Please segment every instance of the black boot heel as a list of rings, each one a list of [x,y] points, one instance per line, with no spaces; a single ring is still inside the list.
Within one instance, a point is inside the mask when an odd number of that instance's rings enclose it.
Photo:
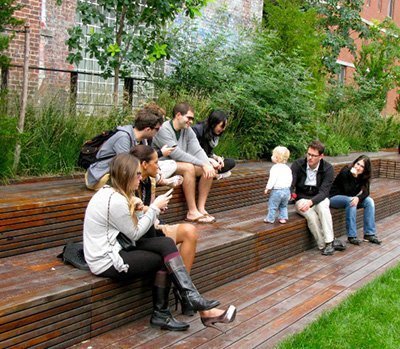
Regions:
[[[173,288],[173,292],[175,300],[175,310],[179,309],[178,308],[178,303],[180,303],[181,307],[182,314],[188,316],[194,316],[194,315],[196,312],[192,307],[190,303],[187,302],[186,298],[182,298],[179,292],[176,288]]]

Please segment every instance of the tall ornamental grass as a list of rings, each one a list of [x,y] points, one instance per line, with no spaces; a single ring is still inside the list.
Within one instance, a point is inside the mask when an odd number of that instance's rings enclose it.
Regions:
[[[23,134],[19,136],[16,130],[18,119],[18,109],[13,112],[7,111],[8,115],[2,114],[0,120],[0,145],[2,150],[0,154],[0,178],[4,181],[11,178],[26,176],[69,174],[83,170],[77,168],[76,164],[80,148],[84,142],[104,130],[113,128],[118,125],[132,122],[133,116],[118,112],[114,112],[104,115],[85,115],[81,113],[70,113],[69,104],[57,94],[43,98],[40,104],[31,103],[27,109],[25,125]],[[19,165],[16,174],[13,170],[14,152],[17,139],[21,145],[21,153]]]

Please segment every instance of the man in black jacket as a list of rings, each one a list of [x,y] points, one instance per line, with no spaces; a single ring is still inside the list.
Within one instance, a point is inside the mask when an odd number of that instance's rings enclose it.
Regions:
[[[334,179],[334,170],[331,164],[323,159],[325,147],[321,142],[316,140],[309,144],[306,158],[297,159],[291,166],[293,176],[292,189],[296,196],[296,202],[295,206],[298,213],[306,218],[309,229],[316,240],[318,247],[323,255],[333,255],[334,251],[333,242],[334,238],[331,212],[329,208],[329,192]]]

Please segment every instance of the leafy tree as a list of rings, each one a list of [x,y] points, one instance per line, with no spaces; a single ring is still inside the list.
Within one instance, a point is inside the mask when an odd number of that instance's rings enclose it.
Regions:
[[[323,31],[319,28],[319,19],[315,9],[310,8],[306,11],[304,8],[304,1],[300,0],[264,0],[264,22],[266,27],[276,33],[278,40],[271,42],[275,50],[281,51],[289,57],[295,57],[303,62],[304,66],[308,68],[312,73],[316,84],[315,88],[321,92],[325,89],[326,71],[322,63],[323,51],[322,45],[325,35]]]
[[[84,26],[95,25],[99,27],[97,31],[91,27],[85,40],[85,33],[81,25],[76,26],[68,30],[70,37],[67,41],[70,52],[68,62],[78,64],[83,58],[82,53],[85,52],[96,58],[103,72],[103,78],[114,76],[114,105],[118,105],[118,94],[119,76],[130,76],[134,63],[144,67],[164,57],[169,57],[169,48],[166,38],[166,27],[169,22],[175,19],[177,15],[181,13],[191,18],[200,14],[200,10],[209,0],[153,0],[141,1],[113,0],[97,0],[96,3],[79,0],[77,9]],[[114,17],[115,20],[110,21],[109,17]],[[86,45],[83,44],[86,39]]]
[[[0,3],[0,68],[5,67],[10,63],[10,59],[5,53],[9,46],[10,42],[14,36],[14,34],[7,35],[3,34],[7,29],[14,28],[18,26],[23,23],[23,21],[14,17],[15,12],[23,7],[22,4],[15,4],[16,0],[2,0]]]
[[[365,100],[375,100],[379,106],[381,111],[385,105],[386,97],[389,90],[400,85],[400,28],[391,20],[388,18],[381,22],[375,21],[370,28],[370,39],[364,42],[354,63],[356,68],[355,80],[359,88],[359,98]]]
[[[321,28],[325,31],[326,36],[323,42],[323,46],[326,50],[323,61],[329,72],[337,75],[339,67],[336,62],[341,50],[346,47],[355,57],[357,49],[355,41],[351,34],[357,35],[361,38],[368,38],[368,28],[366,24],[362,22],[360,14],[364,4],[365,0],[328,0],[324,1],[316,0],[305,0],[305,8],[310,6],[316,9],[320,15],[320,22]]]

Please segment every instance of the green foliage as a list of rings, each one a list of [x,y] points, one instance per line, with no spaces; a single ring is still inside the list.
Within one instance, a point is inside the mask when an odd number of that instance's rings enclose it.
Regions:
[[[18,173],[12,173],[13,156],[17,137],[16,126],[18,121],[17,110],[10,116],[3,114],[0,119],[0,144],[2,151],[0,155],[0,179],[12,178],[18,176],[28,176],[62,174],[69,174],[76,171],[76,163],[79,151],[85,140],[89,139],[104,130],[111,129],[118,125],[131,123],[134,116],[121,113],[112,112],[104,118],[97,115],[90,116],[81,114],[76,115],[70,114],[66,107],[68,103],[60,95],[56,94],[47,98],[40,106],[28,106],[24,132],[21,137],[21,156]]]
[[[21,4],[14,4],[18,1],[14,0],[2,0],[0,3],[0,68],[8,65],[10,61],[9,57],[3,53],[8,49],[10,42],[14,36],[14,34],[10,32],[6,32],[7,27],[9,29],[14,28],[22,24],[24,22],[14,17],[14,13],[22,8],[24,6]]]
[[[386,103],[386,97],[389,90],[400,85],[400,69],[399,65],[400,59],[400,28],[396,26],[394,22],[388,18],[381,22],[375,22],[370,29],[370,39],[363,43],[359,55],[355,61],[356,72],[354,78],[359,88],[359,95],[362,100],[375,100],[381,111]]]
[[[281,342],[276,348],[280,349],[305,348],[309,349],[332,348],[368,348],[372,349],[379,348],[396,348],[400,340],[400,319],[398,315],[400,308],[398,300],[398,290],[400,286],[400,266],[396,266],[352,295],[331,311],[323,313],[321,317],[308,326],[301,332]]]
[[[102,70],[104,78],[108,78],[113,75],[128,76],[132,73],[133,63],[145,67],[155,61],[169,55],[169,49],[165,39],[166,32],[165,27],[167,23],[171,21],[180,13],[192,17],[199,13],[199,9],[206,4],[207,0],[162,1],[156,0],[146,1],[146,6],[142,5],[140,1],[108,0],[99,0],[95,3],[83,1],[78,1],[78,11],[84,27],[90,28],[87,35],[81,26],[76,26],[68,30],[70,38],[66,41],[70,51],[68,62],[78,64],[82,59],[82,53],[85,52],[96,58]],[[93,30],[92,25],[100,26],[98,30]],[[115,21],[109,20],[108,16],[115,17]],[[84,46],[85,36],[88,35],[86,43]]]
[[[323,46],[325,50],[323,61],[328,71],[335,75],[339,73],[339,67],[336,62],[340,52],[344,48],[348,49],[354,56],[357,49],[352,35],[356,34],[361,38],[369,36],[367,24],[363,23],[360,14],[365,2],[362,0],[328,0],[324,1],[314,0],[309,0],[305,2],[310,6],[316,9],[320,16],[320,28],[325,31],[326,36],[323,42]]]
[[[271,43],[274,50],[282,51],[290,57],[297,57],[303,61],[305,66],[309,67],[313,73],[314,78],[321,81],[324,77],[321,57],[323,56],[322,45],[324,37],[324,32],[318,28],[319,20],[316,10],[311,8],[306,11],[304,9],[302,0],[268,0],[264,2],[264,19],[266,27],[272,30],[276,33],[278,40]]]
[[[299,56],[295,55],[291,56],[275,49],[278,38],[274,32],[260,30],[255,35],[240,37],[234,46],[220,35],[203,39],[204,45],[199,44],[189,53],[177,52],[178,61],[175,72],[163,81],[162,87],[168,90],[171,97],[176,100],[188,94],[200,95],[208,99],[209,108],[222,108],[231,115],[230,125],[223,139],[237,139],[238,148],[225,146],[226,140],[221,139],[221,147],[225,147],[242,158],[269,157],[272,149],[280,143],[289,147],[294,155],[302,153],[304,144],[310,140],[305,130],[304,126],[310,123],[316,112],[315,107],[319,102],[315,88],[315,81]]]
[[[400,121],[394,117],[383,118],[380,113],[381,109],[381,101],[372,98],[367,100],[358,90],[351,86],[333,88],[328,99],[327,109],[330,111],[322,120],[322,125],[318,129],[318,137],[326,144],[329,155],[334,155],[347,153],[351,150],[363,151],[376,151],[381,148],[397,146],[400,138]]]

